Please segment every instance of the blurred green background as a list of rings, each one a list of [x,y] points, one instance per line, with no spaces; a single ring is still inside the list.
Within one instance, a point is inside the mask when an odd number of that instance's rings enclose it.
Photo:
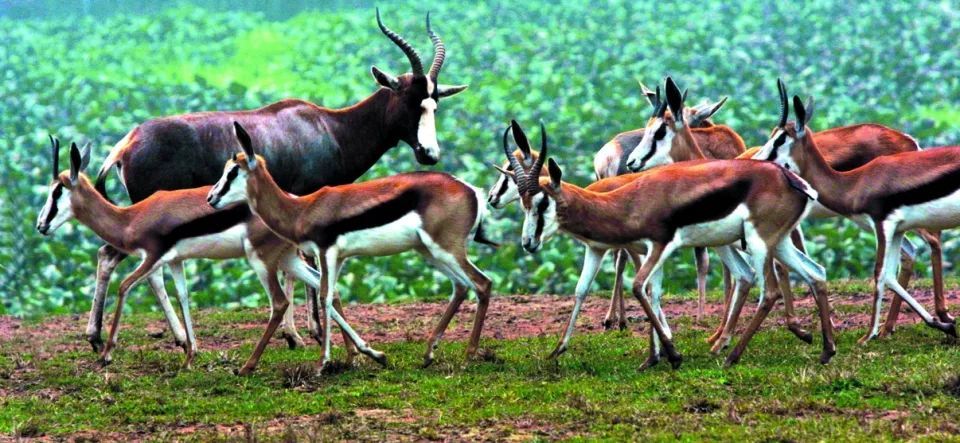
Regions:
[[[449,51],[442,81],[469,84],[469,91],[441,103],[438,128],[444,158],[434,169],[450,172],[478,186],[489,187],[496,177],[489,163],[502,161],[496,135],[512,117],[531,127],[540,118],[547,123],[554,153],[570,181],[584,185],[592,178],[592,154],[616,133],[643,125],[649,110],[638,92],[637,79],[653,85],[668,73],[691,91],[692,101],[732,96],[716,119],[737,129],[749,145],[761,144],[776,119],[775,78],[782,75],[793,93],[817,96],[814,130],[860,122],[878,122],[912,133],[925,146],[951,144],[960,139],[960,62],[958,58],[960,7],[956,2],[817,1],[793,2],[595,2],[445,2],[397,1],[380,4],[386,24],[411,40],[427,59],[432,51],[422,23],[428,7]],[[34,231],[35,219],[45,197],[51,165],[46,137],[51,132],[68,141],[94,143],[92,170],[96,169],[112,145],[137,124],[152,117],[196,111],[254,108],[287,97],[300,97],[328,107],[351,105],[377,88],[368,70],[372,64],[395,74],[409,69],[403,54],[377,31],[372,2],[203,0],[194,2],[5,0],[0,7],[0,203],[0,313],[18,315],[84,311],[89,305],[98,241],[90,231],[72,222],[47,239]],[[538,255],[527,254],[518,247],[521,214],[514,208],[497,213],[491,233],[505,244],[497,252],[479,245],[472,250],[478,264],[494,279],[497,293],[572,293],[582,259],[582,248],[565,237],[554,238]],[[343,274],[340,288],[346,299],[363,302],[448,297],[450,284],[411,253],[395,257],[352,260]],[[832,278],[868,277],[872,268],[873,237],[842,221],[806,225],[809,246]],[[248,266],[239,262],[195,262],[187,268],[195,305],[232,307],[264,303],[266,298]],[[410,149],[404,144],[388,153],[364,178],[418,169]],[[668,266],[670,291],[687,292],[695,282],[691,256],[688,251]],[[129,310],[151,310],[156,306],[144,287],[135,291]],[[958,247],[955,235],[946,235],[946,271],[951,276]],[[613,276],[604,271],[593,289],[609,289]],[[114,174],[108,188],[115,199],[123,194]],[[128,260],[119,272],[130,272],[134,260]]]

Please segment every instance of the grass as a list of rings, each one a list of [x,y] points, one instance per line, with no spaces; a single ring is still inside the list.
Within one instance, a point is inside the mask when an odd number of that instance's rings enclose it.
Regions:
[[[232,375],[251,350],[259,329],[230,326],[263,318],[261,311],[200,311],[198,335],[208,343],[217,338],[243,339],[243,347],[202,352],[193,371],[179,371],[181,354],[168,343],[148,338],[142,329],[161,320],[155,313],[128,316],[114,364],[105,370],[95,370],[93,353],[77,347],[77,331],[54,335],[37,345],[22,335],[0,344],[0,431],[16,435],[77,436],[207,440],[228,431],[237,436],[277,439],[308,437],[343,439],[425,438],[622,439],[642,435],[654,440],[864,440],[886,440],[916,437],[938,439],[959,433],[957,347],[922,325],[902,327],[895,336],[860,348],[855,342],[861,331],[846,330],[839,334],[840,353],[828,367],[817,363],[818,347],[801,344],[781,328],[768,327],[758,335],[741,364],[730,370],[721,369],[722,358],[709,355],[704,333],[691,327],[688,319],[678,319],[677,343],[686,356],[682,368],[673,372],[665,363],[644,373],[636,370],[645,355],[646,342],[627,332],[576,335],[569,352],[557,362],[544,359],[556,339],[552,335],[514,340],[483,340],[488,352],[480,361],[464,361],[464,342],[444,342],[433,368],[419,368],[424,342],[379,343],[392,360],[385,370],[364,359],[354,368],[337,374],[314,376],[318,347],[287,351],[278,340],[268,349],[255,375],[243,378]],[[837,292],[860,283],[844,282],[834,286]]]

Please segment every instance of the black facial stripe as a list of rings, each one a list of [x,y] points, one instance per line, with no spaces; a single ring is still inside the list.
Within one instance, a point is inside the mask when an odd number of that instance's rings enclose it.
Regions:
[[[51,194],[51,202],[52,200],[50,211],[49,211],[45,220],[45,223],[48,224],[53,220],[56,215],[58,211],[58,201],[62,194],[62,190],[63,186],[62,183],[57,183],[54,188]]]
[[[497,199],[500,199],[505,193],[508,189],[509,186],[508,181],[510,181],[510,178],[505,175],[501,174],[502,182],[502,184],[498,190],[497,194],[496,195]]]
[[[660,126],[654,134],[654,140],[657,141],[661,140],[665,137],[666,133],[666,125],[662,123],[661,124]]]
[[[549,197],[544,196],[537,206],[537,224],[535,232],[535,237],[538,238],[541,236],[545,225],[545,218],[544,214],[548,207],[549,203]]]
[[[391,199],[353,216],[336,221],[326,226],[318,227],[316,231],[309,234],[316,241],[319,247],[324,248],[331,246],[340,235],[350,232],[373,228],[385,225],[397,220],[427,203],[426,199],[415,188],[402,193]]]
[[[239,165],[233,165],[232,169],[228,173],[224,185],[221,190],[219,194],[220,198],[228,193],[234,179],[238,176],[239,170]]]

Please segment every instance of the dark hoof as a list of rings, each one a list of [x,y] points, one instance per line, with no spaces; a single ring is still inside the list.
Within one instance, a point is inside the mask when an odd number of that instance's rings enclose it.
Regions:
[[[677,352],[672,343],[668,342],[663,346],[663,348],[667,355],[667,358],[671,365],[672,369],[678,369],[681,365],[683,360],[682,355]]]
[[[281,333],[281,337],[286,340],[287,344],[289,350],[293,350],[298,348],[298,344],[295,338],[290,334],[288,334],[284,332],[285,333]]]
[[[730,368],[738,363],[740,359],[739,355],[730,354],[727,358],[724,363],[723,367],[726,369]]]
[[[387,365],[387,358],[385,354],[383,353],[374,352],[367,355],[382,367],[386,367]]]
[[[434,360],[432,356],[428,356],[424,358],[423,363],[421,368],[425,369],[429,367],[433,364]]]
[[[957,334],[956,327],[955,323],[945,323],[938,320],[934,319],[928,325],[943,332],[949,336],[957,339]]]
[[[148,332],[147,335],[148,337],[156,339],[162,339],[165,335],[166,330],[161,330],[157,332]]]
[[[813,344],[813,335],[809,332],[796,325],[792,325],[787,327],[797,338],[804,342],[808,344]]]
[[[820,356],[820,363],[826,365],[824,364],[828,364],[836,353],[836,349],[827,349],[823,351],[822,352]]]
[[[937,316],[941,322],[946,323],[955,324],[956,322],[954,317],[952,316],[947,312],[939,312],[938,311]]]
[[[112,363],[112,358],[108,357],[100,357],[96,362],[98,367],[103,368],[107,367],[108,366]]]
[[[655,366],[659,363],[660,359],[659,355],[651,355],[642,363],[638,369],[638,371],[644,371]]]
[[[548,357],[548,359],[556,359],[561,355],[567,351],[567,347],[563,346],[558,346],[558,347],[554,349]]]
[[[625,331],[627,328],[627,323],[624,319],[624,321],[619,322],[619,330],[621,331]]]
[[[100,354],[103,350],[104,344],[103,340],[99,337],[94,338],[88,338],[87,342],[88,341],[92,347],[94,353]]]
[[[612,319],[607,319],[602,322],[602,323],[604,330],[608,331],[613,329],[613,323],[614,323]]]

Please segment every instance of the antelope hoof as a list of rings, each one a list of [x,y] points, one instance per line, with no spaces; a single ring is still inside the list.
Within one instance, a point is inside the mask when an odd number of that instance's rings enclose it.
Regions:
[[[165,329],[161,329],[161,330],[154,332],[148,332],[147,335],[148,337],[156,339],[161,339],[164,337],[165,333]]]
[[[301,338],[292,334],[286,332],[282,332],[281,337],[286,340],[287,344],[289,350],[294,350],[300,347],[305,347],[305,344]]]
[[[713,346],[711,348],[711,354],[717,355],[727,348],[729,346],[731,339],[730,337],[725,337],[721,336],[718,340],[714,342]]]
[[[387,367],[387,358],[385,354],[381,352],[372,350],[368,355],[368,356],[382,367]]]
[[[832,346],[829,348],[823,350],[820,356],[820,363],[825,365],[829,363],[834,355],[836,354],[836,349]]]
[[[97,360],[97,364],[100,368],[104,368],[108,366],[112,363],[112,356],[108,355],[103,355]]]
[[[248,376],[253,372],[254,368],[255,367],[249,366],[244,366],[240,369],[234,371],[234,375],[243,377]]]
[[[638,371],[643,371],[657,365],[660,360],[660,356],[657,354],[652,354],[639,366]]]
[[[859,339],[858,342],[859,345],[866,345],[870,341],[876,337],[873,333],[868,333]]]
[[[621,331],[625,331],[627,328],[627,321],[624,319],[619,322],[619,330]]]
[[[672,369],[677,370],[682,364],[683,358],[681,354],[677,353],[672,347],[667,350],[668,353],[667,358],[671,365]]]
[[[877,336],[879,338],[885,338],[894,334],[895,332],[895,326],[890,326],[884,325],[881,329]]]
[[[730,368],[738,363],[740,359],[740,357],[739,353],[731,353],[725,360],[723,367],[726,369]]]
[[[548,357],[550,359],[556,359],[561,355],[567,351],[567,346],[563,345],[558,345],[551,353]]]
[[[613,320],[610,318],[606,318],[602,323],[602,325],[605,331],[608,331],[613,329]]]
[[[100,336],[91,336],[87,338],[88,343],[92,346],[93,352],[99,354],[103,351],[104,346],[104,342]]]
[[[788,329],[799,339],[804,342],[808,344],[813,344],[813,335],[808,331],[795,324],[790,324],[792,325],[788,325]]]
[[[957,334],[956,327],[955,323],[945,323],[938,320],[934,319],[928,325],[939,330],[943,332],[950,337],[957,338]]]
[[[426,356],[425,356],[423,361],[422,368],[425,369],[432,365],[434,361],[434,359],[432,355],[428,355]]]
[[[944,312],[937,312],[937,316],[941,322],[946,323],[955,324],[955,318],[948,313],[947,311],[942,311]]]

